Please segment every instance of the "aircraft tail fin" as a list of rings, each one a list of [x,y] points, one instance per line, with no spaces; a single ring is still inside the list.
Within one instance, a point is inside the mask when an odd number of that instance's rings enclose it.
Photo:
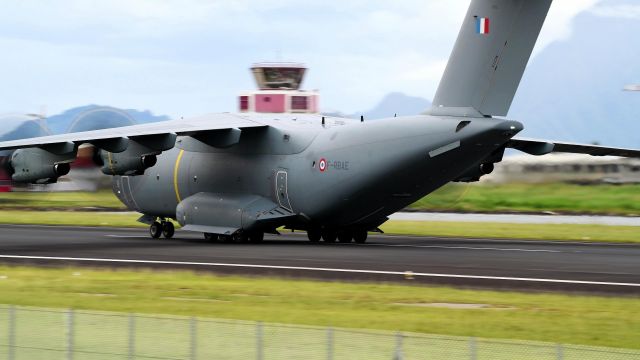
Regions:
[[[435,115],[468,116],[506,116],[551,4],[552,0],[472,0],[444,74],[433,101],[433,106],[429,113]]]

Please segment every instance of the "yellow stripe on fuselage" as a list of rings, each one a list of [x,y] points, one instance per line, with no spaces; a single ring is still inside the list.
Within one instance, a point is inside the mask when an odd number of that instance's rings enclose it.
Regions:
[[[173,180],[174,188],[178,204],[180,201],[181,203],[181,197],[180,197],[178,181],[180,163],[183,155],[184,154],[184,150],[180,150],[175,162],[173,176]]]
[[[115,175],[115,172],[113,167],[112,156],[111,152],[107,152],[108,158],[108,165],[110,172],[111,170],[112,175]]]

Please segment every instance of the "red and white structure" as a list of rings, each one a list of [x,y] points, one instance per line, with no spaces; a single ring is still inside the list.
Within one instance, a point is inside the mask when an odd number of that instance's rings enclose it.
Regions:
[[[239,95],[239,111],[244,112],[267,113],[318,113],[318,105],[319,95],[317,91],[310,91],[300,90],[300,86],[304,78],[305,73],[307,69],[303,64],[291,63],[258,63],[253,65],[251,69],[258,87],[258,90],[243,93]]]

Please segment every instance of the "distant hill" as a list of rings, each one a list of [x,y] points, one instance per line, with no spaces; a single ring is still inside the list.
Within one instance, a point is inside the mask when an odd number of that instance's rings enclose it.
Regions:
[[[596,142],[607,145],[625,147],[640,147],[640,93],[622,91],[624,86],[631,83],[640,83],[640,39],[640,23],[637,19],[607,18],[585,13],[575,19],[572,37],[566,41],[551,44],[530,62],[508,116],[525,124],[525,129],[520,136],[581,142]]]
[[[392,117],[395,115],[400,116],[416,115],[425,111],[431,106],[431,102],[428,100],[420,97],[410,96],[400,92],[393,92],[384,96],[374,108],[360,113],[346,114],[339,112],[324,113],[329,115],[352,118],[359,118],[362,114],[367,119],[376,119]]]
[[[48,127],[52,133],[57,134],[64,133],[70,130],[77,131],[81,131],[122,126],[168,120],[170,117],[163,115],[155,115],[148,110],[142,111],[131,109],[120,109],[96,105],[88,105],[70,109],[63,112],[63,113],[47,117],[46,122]]]
[[[573,33],[569,39],[551,44],[530,61],[507,118],[524,122],[525,130],[518,136],[589,143],[595,142],[611,146],[640,148],[640,92],[626,92],[622,90],[626,84],[640,83],[640,35],[640,22],[636,19],[610,18],[598,16],[591,13],[583,13],[574,19]],[[430,107],[430,101],[395,92],[387,95],[372,109],[362,113],[368,119],[407,115],[419,114]],[[357,119],[361,113],[346,115]]]

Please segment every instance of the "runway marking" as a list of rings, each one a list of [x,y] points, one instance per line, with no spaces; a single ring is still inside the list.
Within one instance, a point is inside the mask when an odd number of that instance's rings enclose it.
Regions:
[[[564,253],[567,253],[567,251],[554,250],[538,249],[507,248],[480,247],[456,246],[432,245],[419,245],[397,244],[367,244],[364,246],[399,247],[422,248],[456,249],[471,250],[507,251],[528,252]],[[576,252],[582,252],[580,251],[573,251]]]
[[[562,253],[579,253],[583,251],[565,251],[557,250],[535,249],[509,248],[478,247],[456,246],[432,245],[420,245],[398,244],[377,244],[372,244],[332,244],[338,246],[347,246],[352,245],[362,247],[376,246],[383,247],[398,247],[421,248],[455,249],[470,250],[493,251],[505,251],[528,252]],[[148,235],[128,235],[106,234],[105,237],[120,238],[148,238]]]
[[[405,276],[409,272],[413,276],[443,278],[450,278],[511,281],[570,284],[609,286],[635,287],[640,288],[640,283],[603,282],[595,281],[555,279],[512,277],[450,274],[410,272],[410,270],[400,271],[387,271],[355,269],[326,268],[270,265],[248,264],[194,262],[170,261],[123,259],[68,257],[28,256],[24,255],[0,255],[0,258],[13,259],[42,260],[74,261],[134,264],[186,265],[193,266],[225,267],[250,268],[309,271],[372,274]]]
[[[107,237],[120,238],[147,238],[148,240],[149,236],[147,235],[125,235],[109,234],[103,235]]]

